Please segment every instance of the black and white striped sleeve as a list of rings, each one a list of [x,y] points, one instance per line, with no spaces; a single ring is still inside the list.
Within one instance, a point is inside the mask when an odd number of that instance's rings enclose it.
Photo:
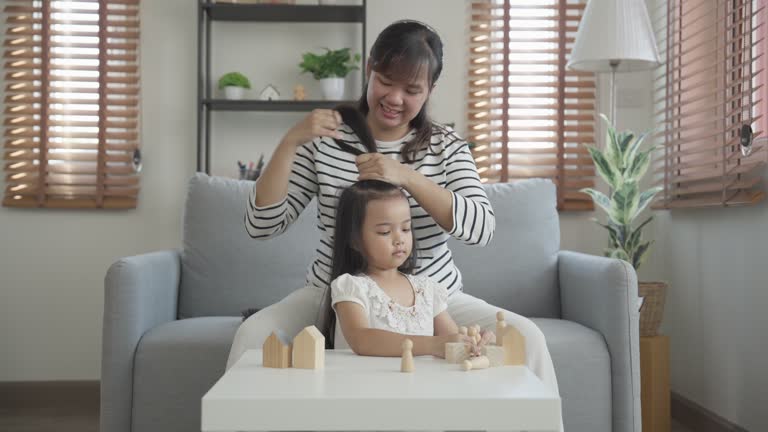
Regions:
[[[284,232],[299,216],[304,209],[316,195],[318,190],[317,177],[315,165],[315,157],[317,150],[317,139],[298,148],[293,162],[286,197],[278,203],[263,207],[259,207],[255,205],[256,191],[255,187],[251,192],[248,201],[244,220],[246,229],[251,238],[266,239],[274,237]]]
[[[495,228],[495,217],[489,200],[480,180],[475,163],[466,141],[459,139],[445,147],[446,188],[452,192],[453,198],[453,229],[448,233],[453,237],[471,245],[485,246],[491,241]]]

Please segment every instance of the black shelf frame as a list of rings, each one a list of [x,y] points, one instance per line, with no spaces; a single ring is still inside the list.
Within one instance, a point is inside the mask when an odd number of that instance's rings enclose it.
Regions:
[[[295,5],[249,4],[238,4],[208,3],[203,6],[211,20],[232,21],[275,22],[316,22],[359,23],[364,21],[365,13],[365,6],[329,6]]]
[[[197,170],[210,174],[211,134],[211,112],[216,111],[307,112],[319,108],[330,108],[342,103],[354,103],[354,101],[336,101],[314,100],[297,101],[289,100],[268,101],[256,100],[230,100],[213,98],[210,78],[211,74],[211,23],[215,21],[309,23],[362,23],[362,65],[366,65],[366,0],[362,0],[362,5],[357,6],[339,5],[292,5],[216,3],[210,0],[198,0],[198,51]]]
[[[270,101],[256,100],[238,100],[216,99],[207,99],[202,102],[210,111],[264,111],[287,112],[306,112],[321,108],[332,108],[340,104],[353,104],[357,101],[304,100],[305,101],[285,100]]]

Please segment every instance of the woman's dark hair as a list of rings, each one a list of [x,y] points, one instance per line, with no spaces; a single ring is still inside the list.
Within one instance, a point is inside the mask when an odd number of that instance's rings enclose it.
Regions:
[[[372,69],[377,72],[386,74],[393,79],[409,81],[419,75],[422,67],[427,67],[428,87],[429,92],[441,74],[443,63],[443,49],[442,42],[435,30],[423,23],[411,20],[396,21],[381,32],[372,46],[368,62]],[[432,133],[432,122],[427,113],[427,103],[426,100],[419,113],[410,122],[410,126],[416,130],[415,136],[404,145],[401,153],[404,161],[409,164],[414,160],[417,152],[428,146]],[[365,91],[359,101],[359,110],[363,115],[367,115],[370,109],[367,100],[367,95]]]
[[[363,180],[355,183],[343,190],[338,200],[333,243],[333,251],[330,280],[334,280],[340,276],[347,273],[355,275],[365,271],[368,265],[367,261],[361,252],[362,244],[362,227],[368,203],[372,201],[383,199],[401,198],[406,199],[405,195],[401,189],[389,183],[378,180]],[[415,230],[411,230],[412,242],[411,256],[397,269],[403,273],[412,274],[415,270],[417,259]],[[332,348],[333,344],[335,322],[335,312],[329,307],[327,320],[328,326],[326,338]],[[330,289],[328,289],[326,299],[330,306]]]

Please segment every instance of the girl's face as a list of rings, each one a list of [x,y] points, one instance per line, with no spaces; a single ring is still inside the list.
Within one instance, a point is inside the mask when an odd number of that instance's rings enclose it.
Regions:
[[[409,123],[420,111],[427,100],[431,89],[428,83],[428,67],[425,65],[420,68],[416,77],[410,81],[396,80],[384,73],[377,72],[368,67],[367,72],[368,77],[367,100],[369,107],[368,122],[375,139],[390,141],[399,139],[406,135],[409,130]]]
[[[407,260],[411,253],[413,244],[412,240],[410,207],[408,201],[403,197],[371,200],[367,205],[365,218],[362,228],[361,238],[362,244],[361,252],[366,258],[368,265],[367,272],[397,269]]]

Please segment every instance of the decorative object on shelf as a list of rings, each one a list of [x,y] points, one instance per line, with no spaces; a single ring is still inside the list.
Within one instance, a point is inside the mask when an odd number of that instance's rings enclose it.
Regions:
[[[264,156],[265,155],[261,154],[258,161],[256,165],[251,161],[248,165],[240,161],[237,161],[238,168],[239,172],[239,180],[249,180],[254,181],[258,179],[262,170],[264,163]]]
[[[218,82],[219,89],[224,89],[225,99],[238,100],[243,98],[245,89],[250,89],[251,85],[249,79],[244,75],[238,72],[230,72],[221,76]]]
[[[263,153],[259,156],[259,160],[254,167],[253,161],[249,162],[246,166],[244,162],[237,161],[237,167],[240,174],[240,180],[250,180],[254,181],[258,179],[261,174],[261,170],[264,166],[264,155]]]
[[[305,89],[304,86],[300,85],[296,85],[294,88],[294,100],[298,101],[302,101],[306,99]]]
[[[280,94],[274,86],[269,83],[265,88],[260,91],[259,98],[261,100],[280,100]]]
[[[344,97],[344,79],[350,71],[359,69],[358,63],[361,58],[360,54],[351,55],[349,48],[345,48],[336,50],[332,50],[325,48],[326,52],[323,54],[303,53],[303,60],[299,65],[303,72],[300,73],[311,72],[314,78],[320,81],[323,95],[326,100],[342,100]]]
[[[637,136],[631,131],[617,133],[607,117],[601,114],[607,129],[606,149],[601,150],[593,146],[587,146],[591,157],[598,173],[611,189],[608,195],[590,188],[580,190],[590,195],[595,203],[607,213],[608,219],[605,225],[594,219],[594,221],[609,231],[609,247],[605,251],[606,256],[627,261],[637,270],[644,261],[649,251],[652,241],[642,242],[642,229],[653,219],[652,215],[634,228],[633,223],[643,210],[650,204],[654,197],[662,188],[656,186],[641,192],[640,182],[650,166],[652,152],[656,146],[645,149],[640,149],[647,134]],[[663,282],[639,282],[639,295],[642,299],[640,311],[640,336],[656,336],[662,317],[667,284]]]

